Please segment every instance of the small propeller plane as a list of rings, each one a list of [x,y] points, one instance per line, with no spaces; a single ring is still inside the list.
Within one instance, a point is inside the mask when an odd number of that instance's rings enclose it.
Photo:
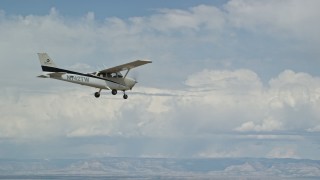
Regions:
[[[37,77],[44,78],[51,78],[87,86],[94,87],[100,89],[94,93],[95,98],[99,98],[102,89],[111,90],[112,95],[116,95],[119,90],[123,91],[124,95],[123,96],[124,100],[128,98],[128,95],[124,92],[127,90],[132,90],[137,81],[131,78],[127,77],[128,74],[131,69],[148,63],[152,63],[152,61],[146,60],[138,60],[110,68],[95,72],[91,73],[83,73],[62,69],[57,67],[53,60],[49,57],[47,53],[37,53],[41,64],[43,74]],[[125,74],[124,76],[120,73],[125,70]]]

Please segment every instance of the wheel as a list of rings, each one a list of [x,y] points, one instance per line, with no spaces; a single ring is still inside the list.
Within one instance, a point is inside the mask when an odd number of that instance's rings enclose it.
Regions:
[[[97,99],[98,98],[100,97],[100,93],[99,92],[95,92],[94,95]]]
[[[125,93],[123,96],[124,99],[127,99],[128,97],[127,93],[126,95]]]
[[[112,92],[113,95],[116,95],[117,94],[117,90],[115,89],[113,89]]]

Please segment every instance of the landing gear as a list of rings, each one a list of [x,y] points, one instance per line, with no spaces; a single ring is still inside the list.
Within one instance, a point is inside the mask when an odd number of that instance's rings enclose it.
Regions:
[[[100,96],[101,90],[103,89],[99,89],[99,91],[94,93],[94,96],[97,98],[101,97]],[[118,94],[117,93],[117,90],[115,89],[114,89],[110,92],[114,95]],[[124,93],[123,97],[124,99],[128,99],[128,95],[124,92],[126,91],[123,91]]]
[[[112,92],[113,95],[116,95],[117,94],[117,90],[115,89],[113,89]]]
[[[124,92],[126,91],[123,91],[124,94],[123,97],[125,99],[129,98],[128,97],[128,95]]]
[[[97,99],[98,98],[100,97],[100,93],[99,92],[95,92],[94,95]]]
[[[97,98],[101,97],[100,96],[101,88],[99,91],[94,93],[94,96]]]

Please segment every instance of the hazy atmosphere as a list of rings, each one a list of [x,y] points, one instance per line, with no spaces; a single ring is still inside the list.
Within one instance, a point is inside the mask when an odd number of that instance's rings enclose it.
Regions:
[[[320,34],[320,0],[229,0],[197,0],[157,1],[153,0],[121,1],[65,1],[61,0],[51,1],[17,1],[1,0],[0,8],[0,158],[79,158],[122,157],[212,158],[228,157],[291,158],[320,160]],[[59,67],[84,72],[91,72],[139,59],[150,59],[154,63],[132,70],[129,75],[137,77],[139,82],[132,91],[128,91],[129,99],[125,100],[120,96],[114,96],[108,91],[104,91],[99,99],[92,96],[96,89],[60,81],[36,78],[42,72],[37,55],[38,52],[47,52]]]

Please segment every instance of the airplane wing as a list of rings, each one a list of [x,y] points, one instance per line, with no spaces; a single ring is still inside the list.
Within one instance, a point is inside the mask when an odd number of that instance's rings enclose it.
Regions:
[[[146,60],[138,60],[128,63],[117,66],[110,68],[99,71],[101,73],[115,73],[126,70],[130,70],[131,69],[148,63],[152,63],[152,61]]]

